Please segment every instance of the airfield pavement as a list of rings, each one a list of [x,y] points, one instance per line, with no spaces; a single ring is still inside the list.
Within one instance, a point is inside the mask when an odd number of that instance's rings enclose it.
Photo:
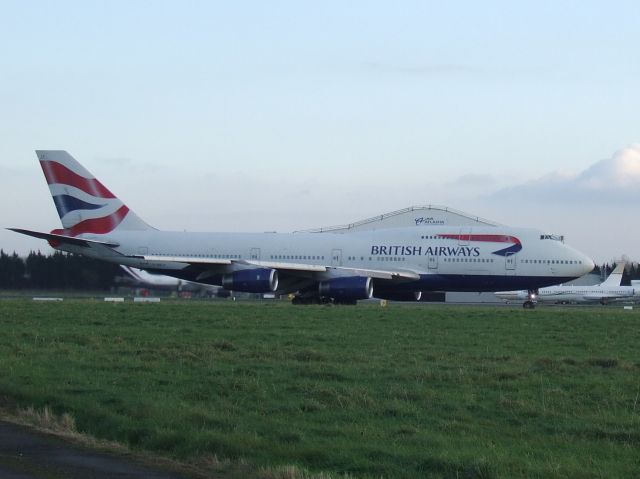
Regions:
[[[124,455],[101,453],[67,442],[59,437],[44,433],[28,427],[0,421],[0,479],[140,479],[189,479],[193,477],[170,472],[160,471]]]

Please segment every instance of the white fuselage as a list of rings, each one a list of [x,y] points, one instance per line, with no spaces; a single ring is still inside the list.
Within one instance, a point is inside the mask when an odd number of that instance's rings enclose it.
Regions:
[[[417,273],[421,278],[407,285],[407,289],[465,291],[496,291],[512,287],[529,289],[562,282],[584,275],[593,268],[593,262],[583,254],[537,230],[507,227],[462,227],[425,226],[343,233],[203,233],[148,231],[114,231],[107,235],[84,234],[78,237],[118,243],[113,249],[92,244],[89,250],[64,244],[63,249],[118,263],[188,279],[188,267],[195,259],[204,262],[228,259],[233,261],[227,268],[231,271],[256,264],[276,268],[280,265],[300,264],[332,267],[334,276],[343,267],[346,275],[353,275],[353,269],[405,271]],[[520,249],[513,253],[504,253],[515,241]],[[219,278],[212,274],[208,282],[218,284]],[[322,273],[317,273],[313,279],[322,279]],[[186,262],[175,261],[184,258]]]

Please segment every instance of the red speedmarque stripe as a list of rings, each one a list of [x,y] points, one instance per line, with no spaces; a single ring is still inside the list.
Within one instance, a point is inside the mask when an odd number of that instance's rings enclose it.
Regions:
[[[68,229],[57,229],[50,232],[53,234],[58,234],[75,237],[76,236],[83,233],[104,234],[111,232],[121,223],[130,210],[124,205],[112,214],[105,217],[85,220],[80,222]]]
[[[103,185],[96,179],[89,179],[79,175],[58,162],[43,159],[40,163],[48,184],[66,184],[78,188],[91,195],[102,198],[115,198],[115,196]]]
[[[481,234],[440,234],[439,237],[450,239],[459,239],[470,241],[503,243],[508,242],[512,242],[517,244],[521,243],[519,239],[513,236],[505,235]]]

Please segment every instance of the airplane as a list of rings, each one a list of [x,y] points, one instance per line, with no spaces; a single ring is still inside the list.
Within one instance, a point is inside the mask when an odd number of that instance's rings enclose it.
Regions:
[[[216,286],[188,281],[169,276],[158,274],[153,274],[141,269],[120,265],[121,268],[127,275],[123,282],[139,288],[166,290],[192,293],[196,293],[203,296],[207,296],[230,297],[230,292]]]
[[[630,286],[622,286],[621,283],[625,266],[624,262],[618,264],[608,277],[600,284],[588,286],[580,286],[566,285],[552,286],[539,289],[537,295],[532,300],[543,303],[568,303],[572,302],[579,303],[592,303],[599,302],[604,305],[610,302],[617,301],[632,301],[640,292],[638,288],[638,284]],[[498,297],[506,301],[519,300],[529,300],[529,293],[525,290],[518,291],[505,291],[493,293]]]
[[[415,218],[415,224],[396,227],[390,219],[369,226],[360,222],[352,229],[321,229],[314,232],[272,233],[209,233],[160,231],[147,224],[68,153],[63,150],[36,150],[38,158],[63,227],[47,233],[19,228],[8,228],[15,232],[46,240],[54,248],[185,280],[221,286],[234,291],[293,295],[293,304],[323,303],[356,304],[358,300],[374,298],[403,301],[419,301],[422,291],[496,291],[525,288],[533,293],[538,288],[568,281],[588,273],[594,266],[593,261],[582,253],[565,244],[563,238],[528,228],[517,228],[476,221],[457,224],[445,208],[443,219]]]

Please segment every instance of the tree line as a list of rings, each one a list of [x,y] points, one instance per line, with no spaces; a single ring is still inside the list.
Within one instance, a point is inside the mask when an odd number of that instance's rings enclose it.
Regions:
[[[122,275],[118,265],[78,255],[59,252],[47,255],[37,252],[32,252],[25,258],[14,253],[9,255],[0,249],[0,289],[26,289],[85,290],[109,290],[114,284],[114,277]]]

